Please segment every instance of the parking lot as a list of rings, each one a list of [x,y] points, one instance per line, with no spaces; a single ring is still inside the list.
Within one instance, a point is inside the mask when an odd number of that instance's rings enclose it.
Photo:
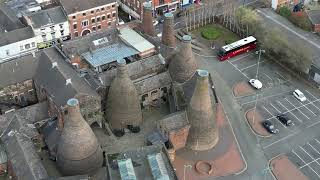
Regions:
[[[320,137],[317,137],[312,139],[305,144],[301,146],[299,146],[293,149],[289,152],[287,154],[288,158],[307,176],[311,179],[313,180],[320,179]]]
[[[290,81],[291,77],[280,72],[282,71],[280,67],[273,62],[261,58],[259,62],[259,69],[257,68],[258,66],[258,57],[259,56],[254,53],[248,53],[231,59],[227,61],[229,63],[248,80],[251,79],[258,79],[262,82],[263,86],[262,90],[263,89],[266,89],[274,87],[280,84],[283,84]],[[256,77],[257,73],[259,75]]]

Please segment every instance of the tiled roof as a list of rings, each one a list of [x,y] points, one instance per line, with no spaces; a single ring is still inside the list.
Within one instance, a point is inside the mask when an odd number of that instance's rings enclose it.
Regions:
[[[57,7],[52,8],[44,10],[43,10],[33,13],[29,16],[28,17],[30,18],[32,22],[32,26],[35,28],[39,28],[50,24],[58,24],[67,21],[67,18],[64,13],[62,8],[59,6]]]

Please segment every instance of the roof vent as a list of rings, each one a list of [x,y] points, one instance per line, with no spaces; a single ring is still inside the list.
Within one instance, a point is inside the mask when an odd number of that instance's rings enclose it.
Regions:
[[[66,85],[71,84],[72,84],[71,79],[67,79],[66,81]]]
[[[58,66],[57,62],[53,62],[52,64],[52,68],[57,67],[58,67]]]

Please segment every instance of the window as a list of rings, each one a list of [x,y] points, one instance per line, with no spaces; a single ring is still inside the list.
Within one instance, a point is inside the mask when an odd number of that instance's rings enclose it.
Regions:
[[[116,13],[112,13],[112,17],[115,17]]]
[[[53,32],[51,33],[52,39],[55,39],[55,32]]]
[[[20,47],[20,51],[23,51],[24,49],[22,44]]]
[[[45,29],[46,28],[41,28],[41,31],[44,31]]]
[[[92,9],[91,14],[94,14],[94,11]]]
[[[25,47],[25,49],[30,49],[31,45],[30,47],[30,44],[26,44]]]
[[[83,22],[82,20],[82,27],[84,27],[88,26],[89,22],[88,20],[84,20]]]
[[[102,17],[102,21],[104,21],[106,19],[104,14]]]
[[[77,29],[77,24],[73,24],[73,29]]]
[[[9,50],[6,50],[6,55],[9,55],[10,54]]]
[[[101,11],[104,11],[106,9],[102,8],[101,7]]]
[[[97,17],[97,22],[100,22],[100,17]]]
[[[107,18],[110,19],[110,14],[107,14]]]
[[[76,16],[74,16],[71,18],[76,19]]]
[[[98,25],[98,29],[101,29],[101,25]]]
[[[78,32],[75,32],[74,35],[76,37],[78,37]]]
[[[137,6],[139,9],[140,5],[140,2],[138,0],[137,2]]]
[[[100,9],[98,9],[95,11],[100,12]]]
[[[59,26],[62,30],[63,27],[63,24],[59,24]]]
[[[95,23],[95,19],[94,18],[90,20],[92,21],[90,22]]]
[[[108,22],[108,25],[111,25],[111,22]]]
[[[84,13],[81,15],[86,16],[86,13]]]
[[[110,9],[110,6],[107,6],[107,9]]]
[[[96,27],[94,25],[92,28],[93,31],[96,31]]]
[[[61,30],[60,32],[61,36],[64,36],[64,30]]]
[[[35,42],[32,42],[31,45],[33,47],[35,47]]]
[[[112,6],[114,9],[115,5],[115,4],[113,4]]]

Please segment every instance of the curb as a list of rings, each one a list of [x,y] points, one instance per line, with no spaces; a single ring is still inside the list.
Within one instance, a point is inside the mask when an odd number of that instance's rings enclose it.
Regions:
[[[240,171],[236,173],[233,173],[233,175],[238,175],[242,173],[247,170],[248,166],[246,160],[247,159],[245,159],[240,146],[236,136],[233,130],[232,124],[231,124],[228,116],[224,109],[224,106],[222,102],[220,102],[221,105],[223,109],[223,111],[227,120],[233,135],[237,145],[237,147],[240,153],[241,157],[243,160],[245,167]]]
[[[282,153],[278,155],[273,157],[268,161],[268,165],[270,173],[273,177],[275,180],[277,180],[277,178],[276,178],[274,173],[273,172],[271,168],[271,161],[279,157],[280,156],[285,155],[285,153]]]
[[[259,134],[255,131],[254,130],[252,126],[250,124],[248,119],[247,118],[247,113],[255,108],[251,108],[253,109],[248,109],[244,114],[244,119],[245,117],[246,121],[250,128],[253,133],[254,134],[259,137],[264,138],[268,138],[272,136],[271,134],[269,135],[263,135]]]

